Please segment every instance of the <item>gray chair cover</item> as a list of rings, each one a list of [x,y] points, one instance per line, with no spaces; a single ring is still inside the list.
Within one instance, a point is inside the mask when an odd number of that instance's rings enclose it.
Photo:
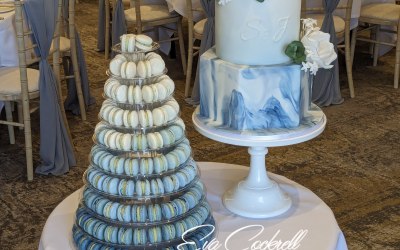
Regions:
[[[85,105],[86,106],[90,105],[95,103],[95,99],[90,95],[89,81],[88,78],[86,61],[84,55],[80,38],[78,31],[75,28],[75,32],[77,55],[77,59],[79,67],[79,71],[81,79],[81,87],[84,99]],[[80,114],[80,109],[75,80],[75,78],[71,78],[67,80],[67,96],[64,102],[64,106],[65,110],[71,111],[73,114],[78,115]],[[68,75],[73,75],[73,67],[72,62],[69,58],[68,62],[64,60],[64,71]],[[69,16],[69,0],[63,0],[63,16],[68,23]]]
[[[105,0],[99,0],[99,5],[98,10],[99,8],[98,19],[98,24],[97,43],[97,47],[98,51],[104,51],[105,49],[105,7]]]
[[[28,21],[33,33],[33,38],[38,46],[35,50],[36,55],[41,57],[39,64],[40,75],[39,78],[40,104],[40,155],[42,163],[36,169],[36,173],[45,174],[61,175],[69,171],[69,167],[77,165],[73,151],[73,148],[63,121],[58,99],[56,83],[56,78],[53,71],[47,60],[51,43],[53,38],[57,17],[58,0],[25,0],[24,7]]]
[[[203,36],[201,42],[200,48],[199,55],[201,55],[215,44],[215,0],[201,0],[202,6],[206,14],[207,18],[204,28]],[[200,101],[200,97],[199,74],[198,75],[199,68],[199,63],[198,63],[194,85],[192,91],[191,97],[185,100],[189,103],[193,105],[198,105]],[[199,59],[200,62],[200,56]]]
[[[115,9],[112,21],[112,35],[111,33],[112,39],[112,45],[114,45],[120,42],[120,36],[127,33],[127,29],[125,21],[124,6],[122,0],[117,0]],[[114,53],[112,53],[113,57]]]
[[[335,65],[330,69],[319,69],[316,76],[314,78],[312,90],[312,98],[313,102],[319,106],[328,106],[334,104],[341,104],[343,101],[340,90],[338,58],[331,64]],[[330,40],[334,45],[334,46],[337,53],[337,41],[334,24],[333,17],[333,13],[340,1],[341,0],[322,0],[325,11],[325,17],[323,23],[321,27],[321,31],[325,32],[330,34]]]

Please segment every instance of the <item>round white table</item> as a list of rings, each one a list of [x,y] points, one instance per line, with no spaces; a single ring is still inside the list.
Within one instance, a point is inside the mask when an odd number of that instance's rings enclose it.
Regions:
[[[292,197],[293,205],[286,213],[273,218],[260,220],[256,219],[248,219],[232,214],[223,206],[221,198],[224,192],[248,174],[248,167],[221,163],[205,162],[198,162],[201,172],[201,178],[207,189],[207,199],[211,205],[216,223],[216,237],[213,244],[220,243],[220,248],[208,248],[212,249],[227,249],[231,250],[248,249],[263,249],[253,247],[270,244],[270,249],[275,249],[272,244],[276,244],[279,240],[292,248],[281,248],[279,249],[330,250],[347,250],[347,244],[330,208],[318,197],[308,189],[282,176],[269,174],[270,178],[275,180],[285,192]],[[60,203],[50,215],[45,225],[41,236],[39,250],[67,250],[74,249],[71,233],[75,213],[81,194],[81,190],[77,190]]]

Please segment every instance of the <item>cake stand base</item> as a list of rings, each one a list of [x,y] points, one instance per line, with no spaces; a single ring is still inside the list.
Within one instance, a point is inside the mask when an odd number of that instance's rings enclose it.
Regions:
[[[287,194],[282,191],[277,182],[271,180],[267,174],[265,158],[268,151],[267,147],[284,146],[303,142],[311,139],[319,135],[324,130],[326,123],[326,117],[319,108],[315,106],[309,113],[307,117],[302,122],[299,127],[291,129],[274,129],[263,131],[249,131],[243,132],[214,126],[206,120],[199,117],[199,107],[197,108],[192,117],[194,123],[195,129],[203,135],[209,138],[217,141],[234,145],[249,147],[248,151],[251,157],[249,172],[248,176],[224,193],[222,200],[226,208],[233,213],[244,217],[257,219],[274,217],[282,214],[289,210],[292,204],[292,200]]]
[[[289,196],[281,191],[279,185],[268,177],[265,164],[265,156],[268,151],[266,147],[250,147],[248,151],[251,157],[250,172],[246,179],[238,183],[233,187],[225,192],[223,198],[223,202],[226,208],[237,215],[250,218],[267,218],[279,215],[287,211],[291,206],[292,202]]]

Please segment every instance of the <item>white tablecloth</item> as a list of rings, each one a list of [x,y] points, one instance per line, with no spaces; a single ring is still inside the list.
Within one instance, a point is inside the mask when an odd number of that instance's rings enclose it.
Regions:
[[[18,54],[16,37],[15,28],[15,24],[14,20],[15,12],[11,11],[12,12],[0,13],[0,17],[5,18],[0,21],[0,66],[18,66]]]
[[[170,12],[175,11],[184,17],[187,17],[187,13],[186,0],[164,0],[167,2],[168,6]],[[198,12],[194,12],[193,15],[193,20],[196,22],[200,20],[206,16],[202,13]],[[198,9],[202,9],[202,6],[200,0],[192,0],[192,8],[197,10]]]
[[[299,242],[298,250],[347,250],[346,242],[331,210],[324,202],[308,189],[282,176],[269,174],[271,178],[278,182],[283,190],[289,194],[293,201],[291,209],[284,214],[274,218],[259,220],[242,218],[231,213],[222,205],[221,196],[226,190],[248,174],[248,168],[241,166],[219,163],[199,162],[201,177],[207,189],[207,198],[211,205],[216,223],[217,233],[216,238],[222,245],[221,249],[239,250],[248,247],[257,240],[264,241],[279,240],[283,242],[292,240],[296,234],[303,233],[303,237]],[[74,214],[78,205],[81,189],[69,196],[55,208],[47,220],[42,233],[39,248],[41,250],[65,250],[74,249],[71,239],[71,230],[74,219]],[[254,239],[250,239],[259,233]],[[236,235],[231,233],[237,231]],[[226,242],[228,249],[224,246]]]

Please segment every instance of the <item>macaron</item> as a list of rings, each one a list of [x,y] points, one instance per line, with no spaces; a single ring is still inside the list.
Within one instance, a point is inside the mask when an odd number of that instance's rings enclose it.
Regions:
[[[166,118],[166,120],[170,121],[176,118],[176,117],[178,113],[171,105],[166,104],[161,107],[161,108],[165,114]]]
[[[160,58],[162,57],[158,54],[154,52],[150,52],[146,54],[145,57],[146,60],[149,60],[153,58]]]
[[[165,62],[160,58],[150,58],[149,61],[151,68],[152,75],[160,75],[164,70],[165,66]]]
[[[146,85],[142,87],[142,97],[144,102],[147,103],[152,103],[153,101],[153,97],[154,97],[152,88],[147,85]]]
[[[176,233],[175,226],[172,224],[166,224],[162,225],[162,232],[163,240],[166,241],[171,240],[176,238]]]
[[[119,54],[118,54],[111,60],[110,65],[110,71],[113,75],[120,76],[121,74],[121,67],[123,63],[127,61],[127,60],[123,55]]]
[[[175,142],[175,136],[172,131],[168,130],[169,129],[164,129],[159,132],[162,138],[164,146],[168,146]]]
[[[124,110],[123,115],[123,126],[127,128],[131,127],[129,120],[129,118],[130,110]]]
[[[122,149],[125,151],[127,151],[131,149],[131,142],[132,138],[130,134],[123,134],[122,139],[121,137],[122,145]]]
[[[159,83],[157,83],[154,85],[157,90],[158,94],[158,100],[161,101],[165,100],[169,95],[168,96],[168,92],[166,88],[163,84]]]
[[[153,174],[154,170],[154,163],[152,158],[142,158],[140,161],[140,173],[143,175]]]
[[[147,236],[146,229],[136,228],[134,230],[133,237],[133,241],[134,245],[142,245],[146,244],[147,240]]]
[[[116,107],[112,123],[113,124],[117,126],[122,126],[123,124],[123,118],[124,110],[117,108]]]
[[[128,99],[128,86],[124,85],[119,85],[121,86],[118,86],[116,94],[115,92],[116,100],[121,103],[126,103],[126,102]]]
[[[158,83],[165,87],[167,91],[167,95],[169,96],[170,95],[174,92],[175,86],[174,82],[168,77],[163,79]]]
[[[104,237],[104,241],[112,243],[118,243],[118,228],[114,226],[108,226],[105,228]]]
[[[156,103],[156,101],[160,101],[159,96],[158,90],[155,84],[150,85],[151,88],[153,93],[153,99]]]
[[[118,191],[119,179],[114,177],[114,178],[111,179],[108,185],[108,189],[107,192],[111,194],[117,195],[118,193]]]
[[[134,104],[138,104],[142,103],[142,94],[141,87],[138,85],[136,85],[134,89],[133,98],[134,96]]]
[[[133,110],[131,112],[130,110],[129,117],[129,123],[131,127],[135,128],[137,127],[139,123],[139,119],[137,111]]]
[[[140,110],[138,113],[139,119],[139,123],[141,126],[141,127],[145,128],[149,126],[149,122],[148,113],[144,110]]]
[[[168,153],[166,156],[166,157],[168,164],[168,169],[173,170],[171,169],[175,169],[178,165],[179,167],[179,158],[174,154]]]
[[[128,98],[127,100],[129,104],[132,104],[136,103],[134,101],[134,90],[135,86],[133,85],[129,85],[127,92],[127,98]]]
[[[121,43],[121,51],[124,52],[134,52],[135,46],[135,40],[136,42],[135,35],[133,34],[125,34],[120,37]]]
[[[159,174],[163,172],[167,171],[168,167],[168,164],[166,159],[164,155],[160,155],[153,158],[154,168],[154,172],[157,174]]]
[[[153,150],[161,148],[163,146],[162,137],[161,138],[161,142],[160,140],[159,133],[157,132],[153,133],[151,133],[147,134],[147,140],[149,148]]]
[[[131,206],[129,205],[119,204],[117,212],[117,219],[122,222],[131,222]]]
[[[151,50],[152,46],[152,40],[149,36],[141,34],[137,35],[136,36],[136,47],[141,50],[146,51],[147,51]]]
[[[118,233],[118,243],[124,245],[131,245],[133,241],[133,230],[132,228],[128,228],[120,227]]]
[[[162,241],[162,237],[161,228],[159,227],[153,227],[149,229],[148,230],[148,236],[150,243],[158,243]]]
[[[177,211],[174,206],[174,205],[171,200],[171,202],[164,203],[161,205],[163,218],[168,219],[168,220],[176,216],[177,216]]]
[[[128,62],[125,69],[125,78],[130,79],[131,79],[135,78],[136,74],[136,64],[133,62]]]
[[[128,63],[128,61],[126,61],[122,63],[120,69],[120,74],[119,74],[122,78],[126,78],[126,70]]]
[[[146,61],[139,61],[137,64],[137,75],[142,78],[146,78],[148,74],[147,72],[147,68],[145,62]]]
[[[128,159],[125,161],[125,165],[124,167],[125,173],[129,176],[137,176],[137,175],[139,172],[139,163],[138,159]]]
[[[117,219],[117,215],[118,203],[113,203],[115,202],[108,201],[104,207],[103,211],[103,215],[106,217],[114,220]]]
[[[96,225],[93,231],[93,234],[96,238],[100,240],[104,240],[104,233],[106,228],[106,224],[101,222],[98,222],[98,223],[97,227]]]
[[[174,225],[175,225],[176,235],[177,237],[181,237],[186,230],[188,229],[186,224],[182,219],[181,221],[177,221]]]
[[[132,205],[132,210],[131,214],[132,222],[145,222],[147,219],[147,209],[145,205]]]
[[[162,215],[161,208],[159,204],[151,204],[149,205],[148,206],[148,213],[147,211],[148,218],[150,222],[160,221],[162,219]]]
[[[174,191],[174,185],[172,180],[170,176],[166,176],[162,178],[162,180],[164,187],[166,193],[169,193]]]
[[[177,214],[180,215],[184,214],[185,213],[189,210],[187,203],[183,200],[179,199],[172,200],[173,204],[175,204],[175,208],[177,209]]]
[[[104,92],[107,96],[111,97],[111,89],[115,86],[119,86],[120,84],[118,80],[114,78],[109,78],[105,83],[104,88]]]

